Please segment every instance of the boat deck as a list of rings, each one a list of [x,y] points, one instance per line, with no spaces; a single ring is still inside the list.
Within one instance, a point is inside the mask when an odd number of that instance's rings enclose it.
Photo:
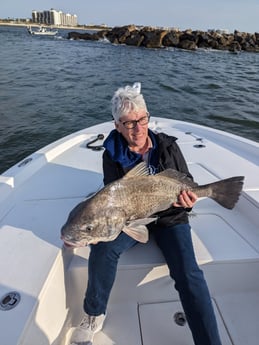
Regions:
[[[89,247],[72,250],[62,248],[60,230],[70,210],[85,197],[102,186],[102,151],[94,151],[86,148],[86,144],[100,133],[107,134],[114,125],[108,123],[86,129],[38,151],[0,176],[0,239],[1,255],[9,260],[0,262],[1,277],[0,297],[9,291],[17,290],[21,295],[21,301],[17,307],[7,312],[0,312],[0,323],[6,331],[0,334],[0,343],[11,345],[19,344],[30,345],[40,338],[42,344],[65,345],[64,333],[69,327],[77,324],[82,315],[82,301],[87,279],[87,263]],[[248,140],[240,140],[235,136],[178,121],[153,118],[150,124],[151,129],[168,133],[176,136],[193,175],[198,183],[202,184],[237,175],[245,175],[245,185],[240,199],[234,210],[227,210],[208,199],[199,200],[190,219],[195,250],[198,261],[204,271],[211,293],[224,345],[257,345],[259,336],[258,318],[259,314],[259,225],[258,212],[259,208],[258,147]],[[135,345],[168,345],[173,339],[176,345],[191,345],[191,336],[188,327],[179,327],[173,320],[175,313],[182,310],[162,256],[152,239],[146,244],[139,244],[122,255],[114,288],[111,295],[108,312],[103,331],[96,335],[94,345],[106,344]],[[8,333],[8,326],[11,320],[16,320],[16,328]]]

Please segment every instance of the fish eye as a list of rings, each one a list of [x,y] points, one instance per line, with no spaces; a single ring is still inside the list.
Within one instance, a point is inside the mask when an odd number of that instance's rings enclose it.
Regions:
[[[91,225],[87,225],[85,229],[88,233],[89,232],[93,230],[93,226]]]

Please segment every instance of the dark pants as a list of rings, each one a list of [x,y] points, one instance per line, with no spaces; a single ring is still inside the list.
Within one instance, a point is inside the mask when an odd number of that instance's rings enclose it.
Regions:
[[[162,252],[169,268],[170,275],[175,282],[175,287],[179,294],[184,311],[196,345],[221,345],[215,317],[207,285],[202,272],[198,266],[195,259],[189,224],[179,224],[174,226],[164,227],[154,225],[149,226],[154,234],[156,241]],[[117,268],[117,264],[121,253],[135,245],[137,242],[122,232],[113,242],[101,242],[96,245],[92,245],[89,260],[89,273],[88,284],[84,304],[84,308],[85,312],[91,315],[97,316],[106,312],[109,295],[115,279]]]

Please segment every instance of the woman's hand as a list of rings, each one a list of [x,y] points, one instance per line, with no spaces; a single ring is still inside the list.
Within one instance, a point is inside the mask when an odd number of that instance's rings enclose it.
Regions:
[[[174,208],[175,207],[192,208],[197,200],[198,198],[196,194],[191,191],[182,191],[178,198],[178,202],[173,203]]]

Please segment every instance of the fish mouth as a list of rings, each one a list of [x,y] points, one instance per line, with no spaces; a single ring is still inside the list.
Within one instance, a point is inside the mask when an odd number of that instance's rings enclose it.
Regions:
[[[88,242],[82,241],[76,241],[70,240],[66,238],[63,236],[61,236],[61,240],[64,242],[64,246],[67,248],[75,248],[84,247],[88,245]]]

